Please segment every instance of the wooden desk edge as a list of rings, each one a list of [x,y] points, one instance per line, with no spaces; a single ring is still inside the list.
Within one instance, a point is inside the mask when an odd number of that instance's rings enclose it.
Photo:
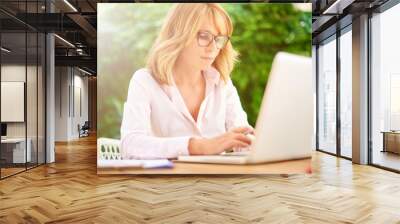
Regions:
[[[186,163],[174,161],[174,168],[158,169],[126,168],[97,168],[97,175],[140,175],[144,174],[157,175],[194,175],[227,174],[239,174],[237,175],[246,174],[258,175],[271,174],[302,174],[311,173],[311,158],[306,159],[260,164],[237,165],[225,164],[212,164],[190,163]]]

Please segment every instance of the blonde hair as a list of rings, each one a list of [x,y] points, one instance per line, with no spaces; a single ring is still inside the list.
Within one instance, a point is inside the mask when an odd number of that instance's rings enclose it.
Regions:
[[[213,3],[181,3],[176,5],[169,13],[161,29],[160,33],[148,55],[147,66],[154,78],[160,83],[169,85],[173,83],[172,74],[172,70],[180,53],[187,45],[191,39],[196,37],[197,33],[201,26],[200,22],[204,15],[213,17],[215,26],[217,26],[216,20],[222,18],[224,22],[225,35],[231,36],[233,31],[232,21],[227,13],[219,4]],[[216,68],[225,82],[226,83],[229,79],[230,74],[233,69],[234,65],[237,60],[238,54],[233,48],[229,40],[225,47],[221,49],[218,55],[213,62],[212,66]],[[216,28],[221,32],[221,27]]]

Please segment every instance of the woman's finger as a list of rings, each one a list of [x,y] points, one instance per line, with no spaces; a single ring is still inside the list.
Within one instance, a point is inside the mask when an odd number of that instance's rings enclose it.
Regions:
[[[248,125],[249,131],[250,129],[249,133],[254,135],[255,134],[254,129],[253,127],[249,126]]]
[[[234,143],[235,144],[234,147],[237,147],[244,148],[249,146],[250,145],[246,143],[241,141],[235,140]]]
[[[253,129],[251,127],[245,126],[241,126],[243,127],[238,127],[231,129],[232,132],[239,133],[246,133],[253,132]]]
[[[250,151],[251,147],[249,146],[247,147],[237,147],[233,149],[236,153],[237,152]]]
[[[239,140],[248,144],[251,144],[251,139],[247,136],[243,134],[239,133],[238,133],[236,134],[235,134],[234,138],[237,140]]]

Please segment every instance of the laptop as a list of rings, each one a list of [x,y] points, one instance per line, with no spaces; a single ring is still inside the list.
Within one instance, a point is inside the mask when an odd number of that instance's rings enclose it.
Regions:
[[[268,81],[265,89],[263,98],[255,129],[255,136],[248,152],[232,153],[227,153],[219,155],[183,156],[178,156],[178,161],[184,162],[199,163],[238,164],[250,164],[265,163],[307,158],[311,157],[311,153],[313,148],[314,122],[314,101],[311,58],[282,52],[279,52],[274,59]]]

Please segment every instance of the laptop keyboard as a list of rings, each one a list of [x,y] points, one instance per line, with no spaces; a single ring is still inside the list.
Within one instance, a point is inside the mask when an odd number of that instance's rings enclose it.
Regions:
[[[221,155],[226,156],[245,156],[249,154],[251,152],[249,151],[238,151],[236,152],[225,152],[221,153]]]

